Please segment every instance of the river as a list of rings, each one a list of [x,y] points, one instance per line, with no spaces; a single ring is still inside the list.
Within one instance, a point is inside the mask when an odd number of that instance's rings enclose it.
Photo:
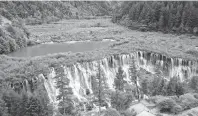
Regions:
[[[81,52],[90,51],[106,47],[109,47],[107,46],[113,42],[110,40],[106,40],[104,41],[91,41],[77,42],[73,41],[62,43],[51,43],[41,44],[34,46],[23,48],[15,52],[8,54],[8,56],[17,57],[29,57],[40,56],[50,54],[64,52]]]

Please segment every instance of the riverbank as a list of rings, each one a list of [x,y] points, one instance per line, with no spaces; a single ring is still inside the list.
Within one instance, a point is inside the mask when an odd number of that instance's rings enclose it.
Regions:
[[[25,62],[24,67],[26,63],[31,62],[36,62],[41,63],[46,62],[50,62],[52,61],[58,64],[62,64],[63,62],[66,64],[71,64],[80,61],[86,61],[99,59],[115,54],[131,53],[135,51],[143,51],[160,54],[167,57],[174,58],[179,58],[189,60],[197,60],[198,53],[197,49],[198,43],[197,39],[190,39],[190,36],[186,35],[182,35],[178,36],[170,34],[165,34],[158,32],[142,32],[128,29],[119,25],[114,24],[110,22],[110,19],[94,19],[86,20],[66,20],[53,24],[48,24],[33,26],[28,26],[28,28],[33,35],[29,38],[32,40],[39,41],[44,43],[47,42],[51,42],[52,37],[56,35],[58,36],[65,33],[72,35],[69,37],[75,36],[75,38],[70,38],[62,37],[62,39],[56,39],[61,42],[82,41],[97,41],[110,39],[111,40],[118,40],[111,44],[109,48],[97,50],[89,52],[81,53],[63,53],[51,54],[44,56],[33,57],[28,59],[22,58],[16,58],[5,56],[1,56],[1,61],[2,59],[1,65],[9,65],[11,66],[20,62]],[[36,39],[32,37],[37,36]],[[47,40],[44,36],[48,37]],[[77,35],[81,33],[83,35]],[[62,60],[59,62],[60,58]],[[21,63],[21,67],[23,67]]]
[[[31,40],[41,43],[56,42],[58,43],[70,41],[84,41],[88,40],[93,41],[100,41],[104,39],[113,39],[115,40],[117,38],[113,38],[113,36],[118,30],[114,28],[112,24],[110,23],[109,22],[110,18],[107,18],[103,19],[92,19],[86,20],[88,19],[74,20],[64,20],[54,23],[47,24],[34,26],[27,26],[31,33],[31,37],[30,35]]]
[[[197,59],[198,53],[197,47],[198,45],[198,37],[195,36],[183,35],[166,34],[159,32],[143,32],[135,30],[131,30],[125,27],[118,25],[112,23],[109,18],[105,18],[107,19],[92,19],[88,20],[84,19],[80,20],[63,20],[55,23],[33,26],[27,26],[27,27],[30,31],[32,34],[30,38],[35,41],[42,43],[53,42],[57,42],[62,43],[60,42],[77,41],[88,41],[86,40],[94,41],[100,41],[104,39],[108,39],[115,40],[119,42],[122,41],[129,41],[128,44],[123,44],[121,49],[138,49],[147,50],[160,53],[165,54],[172,57],[178,57],[192,59]]]
[[[189,60],[197,60],[198,52],[197,48],[198,44],[197,38],[192,39],[189,35],[180,35],[180,36],[169,34],[165,34],[158,32],[142,32],[128,29],[119,25],[111,23],[110,19],[106,18],[107,19],[73,20],[65,20],[58,22],[50,24],[46,24],[34,26],[26,26],[32,34],[30,39],[34,41],[38,41],[41,43],[50,42],[54,42],[51,40],[56,40],[55,42],[87,41],[95,41],[108,40],[108,39],[117,41],[113,43],[107,48],[84,53],[62,53],[46,55],[47,56],[35,57],[26,59],[22,58],[14,58],[6,56],[1,56],[2,65],[10,65],[7,61],[11,60],[11,64],[15,62],[17,63],[20,62],[25,61],[26,63],[32,61],[40,63],[45,62],[49,62],[52,60],[58,64],[62,64],[62,60],[59,63],[58,59],[64,59],[65,64],[70,64],[74,63],[78,61],[85,61],[94,60],[106,57],[111,55],[116,54],[130,53],[136,51],[143,51],[160,54],[167,57],[172,58],[179,58]],[[54,39],[55,35],[58,38]],[[65,34],[66,36],[61,36]]]

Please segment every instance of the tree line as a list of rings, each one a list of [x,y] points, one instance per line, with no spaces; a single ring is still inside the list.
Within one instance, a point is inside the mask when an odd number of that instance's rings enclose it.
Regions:
[[[127,21],[126,26],[133,27],[137,26],[138,27],[142,27],[140,26],[146,25],[147,28],[140,28],[138,29],[147,30],[151,30],[167,32],[182,33],[189,33],[198,34],[198,2],[194,1],[144,1],[140,2],[132,1],[125,1],[127,2],[122,2],[120,6],[117,7],[113,17],[112,20],[113,22],[117,22],[119,23],[123,21]],[[138,22],[138,26],[133,22]]]
[[[0,14],[8,19],[14,21],[12,20],[24,19],[26,20],[26,24],[39,24],[48,22],[52,21],[56,21],[60,19],[67,18],[76,18],[76,15],[82,16],[86,15],[90,16],[101,15],[108,15],[111,8],[108,6],[111,5],[107,2],[99,1],[94,2],[78,1],[57,1],[49,2],[51,1],[46,2],[38,1],[4,1],[0,2]]]

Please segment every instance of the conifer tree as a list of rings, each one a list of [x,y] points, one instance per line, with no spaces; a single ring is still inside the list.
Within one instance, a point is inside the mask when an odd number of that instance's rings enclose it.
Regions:
[[[101,107],[107,99],[108,98],[110,93],[109,93],[108,89],[109,89],[106,83],[106,78],[104,77],[104,73],[101,69],[100,62],[98,62],[98,71],[96,75],[97,76],[92,76],[92,83],[93,93],[97,98],[97,102],[99,105],[99,110],[98,115],[100,115],[101,111]]]
[[[125,90],[124,89],[124,75],[125,77],[123,69],[120,67],[119,66],[118,71],[116,74],[116,78],[114,80],[115,89],[121,91]]]
[[[138,81],[137,70],[135,63],[135,61],[134,56],[131,60],[129,65],[131,66],[129,67],[130,77],[131,81],[135,84],[137,95],[138,100],[140,100],[140,94],[138,85]]]
[[[26,112],[26,116],[31,116],[36,115],[34,114],[40,115],[42,111],[41,110],[41,105],[39,101],[35,96],[31,96],[29,99],[28,104],[27,102]]]
[[[112,103],[113,101],[115,105],[116,103],[116,108],[119,112],[121,109],[121,105],[119,100],[118,102],[119,98],[120,97],[122,96],[119,96],[121,91],[122,93],[124,89],[124,82],[125,84],[124,77],[124,72],[120,66],[118,69],[118,72],[116,74],[116,78],[114,80],[114,84],[116,92],[115,95],[115,97],[116,95],[115,100],[111,100]],[[114,99],[113,97],[112,99]]]
[[[179,10],[176,15],[176,27],[179,27],[181,23],[181,15]]]
[[[0,14],[0,24],[1,26],[3,22],[2,17]]]
[[[69,115],[73,113],[72,111],[74,107],[73,108],[72,97],[73,91],[72,93],[72,88],[71,88],[67,85],[69,85],[69,80],[66,76],[65,78],[64,69],[63,67],[60,67],[59,72],[55,78],[57,79],[57,87],[59,90],[59,95],[57,96],[57,100],[60,100],[59,107],[60,112],[64,115],[69,114]]]
[[[147,25],[147,28],[151,30],[157,30],[169,32],[172,30],[175,32],[184,33],[184,32],[197,34],[198,32],[198,11],[197,13],[198,6],[196,2],[166,2],[161,2],[155,1],[151,2],[125,2],[124,1],[120,8],[125,10],[117,10],[120,11],[122,15],[119,15],[119,11],[117,16],[116,14],[115,16],[122,20],[123,19],[127,16],[129,16],[129,20],[133,22],[139,23],[141,25],[142,23]],[[139,27],[135,24],[134,27]],[[134,25],[129,25],[132,27]],[[115,21],[113,22],[117,22],[119,21]]]
[[[144,79],[142,83],[142,89],[143,93],[147,95],[148,93],[148,80],[146,79]]]
[[[198,77],[196,76],[195,76],[191,78],[189,85],[191,88],[197,92],[198,92]]]
[[[99,91],[98,89],[98,93],[99,107],[99,116],[100,116],[101,112],[101,89],[102,91],[101,84],[101,71],[100,62],[97,64],[99,64],[98,71],[98,75],[97,76],[99,81],[98,85]]]
[[[161,15],[159,21],[159,29],[164,30],[164,17],[165,16]]]
[[[176,94],[179,99],[179,96],[184,94],[184,90],[183,85],[181,82],[178,82],[176,86]]]
[[[171,78],[167,87],[167,94],[170,95],[177,95],[178,97],[183,94],[184,94],[184,90],[182,84],[178,79],[177,77],[172,77],[174,78]]]

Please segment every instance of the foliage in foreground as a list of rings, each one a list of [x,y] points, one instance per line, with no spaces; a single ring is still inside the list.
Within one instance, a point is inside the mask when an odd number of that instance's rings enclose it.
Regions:
[[[121,116],[119,112],[116,110],[112,108],[109,108],[105,111],[104,116]]]
[[[7,89],[3,88],[0,88],[1,95],[0,96],[0,112],[1,116],[36,116],[37,115],[42,116],[52,116],[53,113],[52,108],[53,110],[52,104],[49,104],[49,101],[47,96],[45,90],[41,89],[41,88],[37,91],[38,93],[33,94],[29,94],[24,91],[20,94],[16,93],[15,91],[8,87]]]
[[[186,93],[188,94],[181,95],[179,98],[175,96],[156,96],[151,98],[150,101],[154,102],[158,108],[159,108],[160,112],[164,113],[168,113],[177,114],[182,112],[183,111],[188,110],[193,108],[198,107],[198,99],[196,98],[197,94],[198,93]]]

